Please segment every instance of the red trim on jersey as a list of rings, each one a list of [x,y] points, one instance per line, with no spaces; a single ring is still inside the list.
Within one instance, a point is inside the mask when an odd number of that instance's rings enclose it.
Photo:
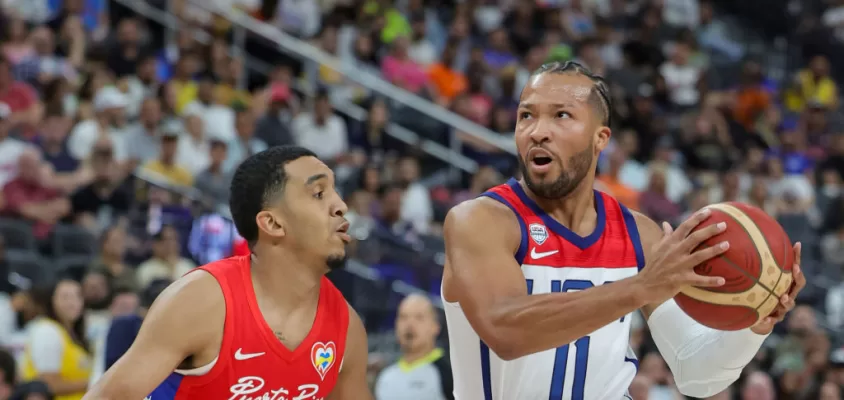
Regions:
[[[604,228],[597,241],[582,249],[547,227],[541,216],[536,214],[519,196],[511,185],[505,184],[493,188],[488,191],[496,194],[508,202],[526,224],[528,233],[526,254],[522,263],[524,265],[545,266],[555,268],[634,268],[638,266],[635,247],[628,233],[621,207],[616,199],[605,193],[597,192],[596,196],[600,196],[600,200],[596,204],[602,203],[604,218],[604,227],[596,226],[596,230]],[[545,213],[544,218],[550,217]]]

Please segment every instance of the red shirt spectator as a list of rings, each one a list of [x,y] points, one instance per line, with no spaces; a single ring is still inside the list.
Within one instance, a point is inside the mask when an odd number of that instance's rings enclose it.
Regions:
[[[4,58],[0,56],[0,103],[5,103],[9,108],[12,114],[9,118],[13,124],[13,128],[22,128],[24,136],[35,133],[35,126],[39,118],[35,115],[38,98],[36,91],[30,86],[23,82],[15,81],[11,73],[11,64]]]
[[[2,210],[2,214],[25,219],[34,223],[34,233],[37,238],[42,239],[46,238],[51,231],[53,226],[62,218],[68,215],[71,209],[69,200],[58,191],[54,189],[45,187],[41,184],[40,179],[43,164],[38,153],[33,151],[26,151],[19,158],[19,176],[8,183],[3,187],[4,204]]]

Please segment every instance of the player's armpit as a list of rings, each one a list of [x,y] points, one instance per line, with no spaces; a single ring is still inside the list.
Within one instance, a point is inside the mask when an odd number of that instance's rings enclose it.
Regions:
[[[368,344],[366,331],[360,318],[353,308],[349,305],[349,323],[345,353],[338,379],[334,389],[328,397],[329,400],[372,400],[373,396],[369,388],[367,379],[368,357]]]
[[[521,240],[521,230],[516,216],[504,205],[487,198],[480,198],[462,203],[451,210],[445,220],[446,266],[443,282],[443,295],[447,302],[457,302],[474,330],[480,337],[500,358],[508,360],[564,345],[586,335],[642,306],[641,293],[631,279],[576,292],[528,295],[525,278],[514,256]]]
[[[87,393],[82,400],[109,400],[144,399],[162,382],[187,358],[220,343],[225,319],[225,301],[220,287],[215,278],[203,271],[196,271],[178,280],[162,292],[147,314],[137,337],[127,353],[120,358]]]

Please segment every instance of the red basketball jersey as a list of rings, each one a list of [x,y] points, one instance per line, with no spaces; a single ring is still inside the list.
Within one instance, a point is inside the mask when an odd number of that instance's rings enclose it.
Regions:
[[[148,400],[184,400],[191,399],[214,400],[256,400],[260,399],[285,400],[322,400],[334,389],[343,359],[349,318],[348,306],[343,296],[327,278],[323,277],[320,286],[319,302],[314,323],[308,335],[296,349],[290,350],[280,342],[265,321],[258,306],[251,280],[249,256],[230,258],[211,263],[200,268],[214,276],[222,288],[226,305],[226,314],[222,345],[217,359],[210,371],[198,376],[190,375],[190,371],[176,371],[149,396]]]

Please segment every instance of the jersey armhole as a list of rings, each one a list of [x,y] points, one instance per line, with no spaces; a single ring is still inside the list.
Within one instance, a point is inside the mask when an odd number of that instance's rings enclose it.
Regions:
[[[223,296],[225,312],[221,343],[217,356],[210,362],[205,365],[186,370],[178,369],[173,372],[185,378],[191,378],[189,385],[194,386],[200,386],[212,381],[222,372],[229,362],[229,357],[225,354],[231,347],[231,332],[228,332],[233,328],[230,321],[233,305],[229,303],[232,298],[231,288],[226,284],[216,275],[203,267],[193,268],[189,273],[198,273],[195,271],[202,271],[212,277],[215,281],[220,289]],[[181,385],[185,385],[187,382],[182,381]]]
[[[481,196],[490,198],[505,205],[513,212],[517,219],[520,226],[521,234],[520,244],[514,256],[517,262],[521,265],[525,258],[528,248],[528,243],[527,239],[528,237],[527,226],[523,218],[513,205],[499,194],[491,192],[485,192],[479,196]]]
[[[646,261],[644,255],[643,247],[641,241],[641,239],[635,217],[630,210],[619,202],[618,204],[622,213],[628,236],[634,248],[637,264],[638,271],[641,271],[645,266]]]

